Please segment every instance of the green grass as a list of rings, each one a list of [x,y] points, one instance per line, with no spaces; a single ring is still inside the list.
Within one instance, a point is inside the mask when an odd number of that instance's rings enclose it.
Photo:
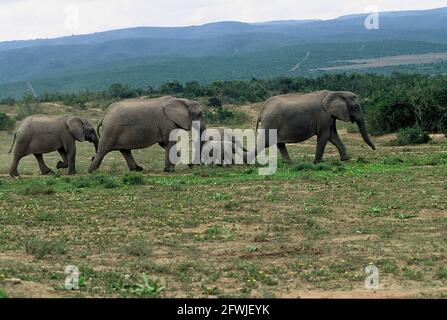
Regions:
[[[145,184],[145,180],[144,176],[140,173],[136,172],[128,172],[130,173],[125,173],[123,177],[122,178],[122,182],[127,185],[141,185]]]
[[[5,290],[4,292],[4,290],[0,288],[0,299],[3,298],[8,298],[8,296],[6,292]]]

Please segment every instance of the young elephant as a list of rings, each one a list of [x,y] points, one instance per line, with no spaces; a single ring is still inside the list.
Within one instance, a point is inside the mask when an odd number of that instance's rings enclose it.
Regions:
[[[17,169],[20,159],[27,155],[34,154],[38,162],[41,173],[45,175],[53,171],[45,164],[42,154],[58,151],[61,156],[63,161],[57,162],[57,168],[69,168],[69,174],[75,174],[75,157],[76,151],[75,140],[80,142],[87,141],[93,143],[96,151],[98,146],[98,138],[93,126],[88,120],[82,119],[76,116],[64,116],[54,117],[39,115],[27,117],[21,124],[15,134],[13,143],[9,152],[11,152],[15,143],[13,162],[10,168],[10,175],[13,177],[19,176]]]
[[[215,164],[220,165],[229,164],[235,164],[236,162],[234,156],[239,155],[245,163],[246,150],[243,145],[243,144],[231,131],[224,128],[218,128],[216,129],[208,129],[207,131],[212,139],[204,144],[201,159],[203,164]]]

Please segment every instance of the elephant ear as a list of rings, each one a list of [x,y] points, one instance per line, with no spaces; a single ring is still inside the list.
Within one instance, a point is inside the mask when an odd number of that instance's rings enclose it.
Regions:
[[[336,118],[343,121],[350,122],[350,114],[348,106],[347,101],[341,92],[332,92],[325,97],[323,101],[323,109],[330,114]]]
[[[174,122],[180,127],[186,130],[189,130],[191,126],[191,118],[189,113],[189,109],[186,103],[178,99],[173,99],[163,106],[163,109],[168,119]]]
[[[84,132],[84,128],[82,120],[78,117],[70,117],[66,122],[66,124],[70,132],[75,139],[80,142],[84,142],[85,141]]]

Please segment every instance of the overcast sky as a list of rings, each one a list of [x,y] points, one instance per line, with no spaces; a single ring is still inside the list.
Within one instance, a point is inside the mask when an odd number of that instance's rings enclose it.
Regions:
[[[247,22],[253,22],[290,19],[328,19],[351,13],[361,13],[369,11],[372,7],[376,7],[381,11],[389,11],[433,8],[447,6],[447,0],[314,0],[310,1],[294,0],[0,0],[0,41],[21,39],[50,38],[67,35],[88,33],[128,27],[143,26],[173,26],[196,25],[209,22],[233,20]]]

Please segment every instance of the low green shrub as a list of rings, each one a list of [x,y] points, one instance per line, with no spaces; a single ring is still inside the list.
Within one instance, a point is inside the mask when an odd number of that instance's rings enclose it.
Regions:
[[[144,185],[145,183],[144,175],[138,172],[128,172],[127,174],[126,172],[122,178],[123,183],[127,185]]]
[[[13,129],[15,124],[15,120],[11,118],[7,115],[5,113],[1,113],[0,111],[0,130],[9,130]]]
[[[147,240],[142,237],[135,237],[137,238],[133,238],[125,249],[125,250],[128,255],[140,257],[146,257],[151,255],[153,250],[152,246],[151,245]]]
[[[37,238],[30,238],[25,241],[25,245],[26,253],[30,254],[34,256],[39,259],[40,259],[48,255],[64,254],[67,250],[65,244],[59,241],[47,240],[41,240]]]
[[[224,108],[217,108],[214,110],[210,110],[206,111],[205,116],[208,123],[213,124],[241,124],[245,123],[249,120],[249,116],[243,111]]]
[[[39,184],[31,184],[26,186],[21,193],[25,195],[51,195],[55,193],[55,189],[50,185],[48,185],[37,183]]]
[[[69,180],[69,183],[73,186],[78,189],[96,187],[115,188],[119,186],[119,182],[112,177],[104,174],[93,174],[95,175],[79,176]]]
[[[6,292],[4,290],[0,288],[0,299],[3,298],[8,298],[8,296]]]
[[[18,105],[17,110],[17,114],[16,119],[18,120],[22,120],[29,116],[37,114],[41,114],[44,112],[43,111],[38,104],[32,103],[26,103]]]
[[[397,135],[397,137],[394,141],[393,140],[394,144],[402,146],[402,145],[419,144],[423,144],[427,143],[431,141],[429,134],[419,127],[415,126],[416,127],[407,127],[409,128],[400,129]]]

